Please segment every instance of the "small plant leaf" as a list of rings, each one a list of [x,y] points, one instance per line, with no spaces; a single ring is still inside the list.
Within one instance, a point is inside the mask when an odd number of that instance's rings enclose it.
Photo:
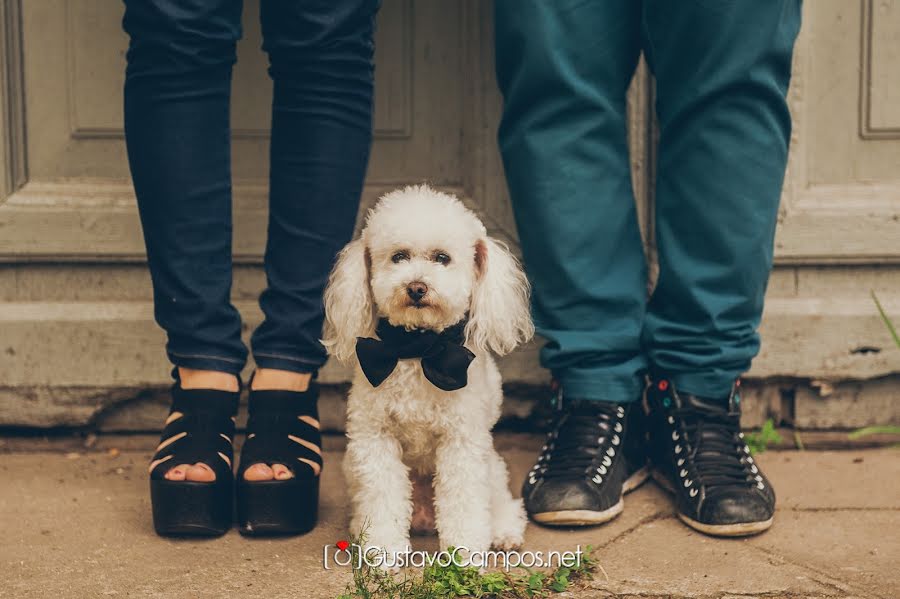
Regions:
[[[891,335],[898,348],[900,348],[900,337],[892,321],[887,314],[873,289],[870,293],[882,319]]]
[[[770,445],[783,443],[783,439],[776,429],[772,419],[767,419],[766,421],[758,432],[753,432],[745,434],[745,441],[750,449],[752,454],[756,455],[767,450]]]
[[[853,440],[872,435],[879,434],[900,435],[900,426],[890,425],[884,426],[871,426],[858,429],[848,434],[849,439]]]

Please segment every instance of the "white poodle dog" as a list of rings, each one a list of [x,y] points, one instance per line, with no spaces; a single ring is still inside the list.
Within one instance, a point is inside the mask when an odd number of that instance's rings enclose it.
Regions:
[[[369,213],[361,237],[342,250],[325,292],[326,316],[324,343],[334,357],[357,366],[348,402],[345,474],[352,505],[351,534],[365,531],[368,545],[401,552],[409,545],[410,530],[437,529],[442,547],[453,546],[473,551],[514,548],[522,543],[526,520],[521,500],[511,497],[506,464],[493,447],[491,430],[501,414],[501,376],[490,352],[505,354],[532,337],[534,329],[529,313],[529,284],[517,262],[504,245],[489,237],[482,222],[456,198],[423,185],[404,188],[385,195]]]

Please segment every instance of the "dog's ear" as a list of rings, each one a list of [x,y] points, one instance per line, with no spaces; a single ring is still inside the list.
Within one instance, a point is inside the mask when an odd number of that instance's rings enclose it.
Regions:
[[[520,344],[530,339],[534,333],[534,326],[530,314],[529,298],[530,288],[528,281],[518,262],[505,245],[490,237],[485,237],[476,243],[474,261],[476,280],[472,295],[468,323],[465,330],[467,342],[482,351],[492,350],[499,355],[507,354]]]
[[[341,252],[331,273],[324,297],[326,317],[325,322],[323,343],[331,355],[344,362],[353,357],[358,336],[368,336],[373,333],[375,320],[369,278],[369,254],[362,239],[358,239],[348,244]]]

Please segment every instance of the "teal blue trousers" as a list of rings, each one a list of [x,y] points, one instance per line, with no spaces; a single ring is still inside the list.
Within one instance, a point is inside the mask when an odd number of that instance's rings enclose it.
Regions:
[[[665,372],[681,390],[704,396],[726,395],[759,350],[758,328],[772,259],[774,234],[792,124],[786,101],[794,42],[800,25],[801,0],[496,0],[496,70],[505,105],[498,138],[528,274],[533,284],[533,313],[538,333],[547,340],[540,357],[569,396],[620,402],[637,400],[646,370]],[[647,275],[630,176],[626,134],[626,91],[642,51],[656,80],[656,111],[660,128],[655,193],[655,228],[660,273],[653,294],[648,298]]]

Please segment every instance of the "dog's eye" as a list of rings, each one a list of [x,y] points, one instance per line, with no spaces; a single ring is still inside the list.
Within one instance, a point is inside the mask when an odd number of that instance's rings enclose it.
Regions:
[[[446,266],[451,262],[451,257],[447,254],[442,252],[438,252],[433,257],[434,261]]]
[[[409,254],[406,250],[402,250],[395,253],[391,256],[392,263],[400,263],[398,262],[409,260]]]

